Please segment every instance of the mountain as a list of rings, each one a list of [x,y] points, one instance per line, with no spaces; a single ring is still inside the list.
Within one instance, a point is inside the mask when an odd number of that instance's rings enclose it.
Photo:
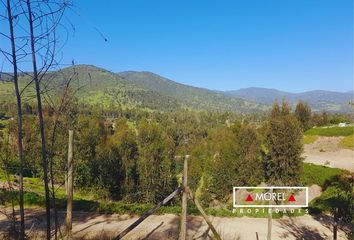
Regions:
[[[47,73],[42,82],[54,97],[58,89],[63,88],[70,79],[70,86],[78,90],[75,95],[81,103],[92,105],[99,104],[104,107],[118,106],[124,108],[137,108],[151,110],[171,111],[181,109],[187,109],[217,111],[230,111],[244,113],[268,110],[268,106],[241,99],[225,96],[224,94],[205,89],[184,85],[149,72],[137,72],[133,71],[116,73],[90,65],[75,65],[58,71]],[[0,84],[0,101],[9,100],[13,99],[13,88],[12,83],[4,79]],[[26,92],[29,97],[33,101],[34,88],[28,88]],[[25,86],[29,79],[23,76],[20,80],[20,87]]]
[[[293,93],[271,89],[263,88],[252,87],[236,90],[222,92],[227,96],[243,99],[269,105],[273,103],[276,98],[279,102],[280,100],[285,99],[294,106],[300,100],[308,102],[311,107],[314,111],[323,111],[323,110],[335,112],[346,112],[351,110],[349,105],[349,101],[353,100],[353,91],[347,92],[337,92],[331,91],[317,90],[299,93]]]
[[[314,111],[318,111],[347,112],[352,111],[348,103],[353,97],[353,92],[346,92],[344,93],[318,90],[300,93],[293,93],[281,91],[275,89],[259,88],[248,88],[231,91],[215,91],[181,84],[153,73],[145,71],[128,71],[116,73],[90,65],[78,65],[47,73],[42,82],[53,96],[57,95],[57,89],[61,89],[71,79],[70,86],[78,90],[76,95],[80,102],[90,105],[94,105],[98,104],[106,108],[110,107],[135,108],[150,110],[171,111],[181,109],[186,109],[216,111],[229,111],[242,113],[257,112],[263,112],[268,110],[275,99],[281,100],[285,99],[293,105],[300,100],[307,101]],[[11,82],[11,74],[5,73],[0,73],[0,101],[14,101],[13,86]],[[34,90],[32,85],[26,90],[25,101],[33,101]],[[25,74],[21,74],[20,79],[20,87],[25,87],[30,78]]]
[[[263,104],[256,103],[252,101],[243,100],[239,98],[235,98],[226,96],[222,93],[220,93],[210,90],[186,85],[178,83],[153,73],[144,71],[140,72],[134,71],[127,71],[118,73],[120,77],[132,83],[142,87],[174,98],[185,107],[188,108],[203,110],[225,111],[244,112],[251,112],[268,109],[268,107]]]

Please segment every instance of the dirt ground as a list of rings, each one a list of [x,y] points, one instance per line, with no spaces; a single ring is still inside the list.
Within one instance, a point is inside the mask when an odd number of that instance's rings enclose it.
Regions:
[[[354,151],[350,149],[344,149],[339,147],[338,144],[344,137],[320,137],[313,143],[304,145],[304,152],[303,157],[306,159],[303,161],[310,163],[332,167],[344,169],[354,172]]]
[[[110,239],[138,218],[126,215],[104,215],[96,213],[78,212],[74,212],[73,233],[74,239]],[[306,214],[305,216],[273,220],[272,239],[307,240],[332,239],[332,234],[330,228],[330,220],[327,216],[315,217]],[[221,236],[222,240],[248,240],[257,239],[255,234],[258,234],[259,240],[265,240],[267,232],[267,219],[263,218],[231,218],[211,217],[212,222]],[[125,240],[140,240],[147,239],[152,240],[159,239],[170,240],[178,238],[178,233],[179,217],[172,214],[166,214],[164,215],[153,215],[124,237]],[[26,221],[27,228],[32,230],[28,232],[32,239],[42,239],[44,232],[44,214],[43,210],[33,209],[26,213],[27,218]],[[198,216],[188,216],[188,226],[187,239],[210,239],[207,234],[211,234],[206,224],[202,218]],[[3,232],[9,224],[5,217],[0,215],[0,239]],[[340,230],[338,239],[346,239],[344,231]],[[64,216],[64,212],[60,212],[62,222]]]

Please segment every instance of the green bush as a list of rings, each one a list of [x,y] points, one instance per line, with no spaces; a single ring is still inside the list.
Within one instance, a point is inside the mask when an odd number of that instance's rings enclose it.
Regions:
[[[37,194],[33,192],[25,192],[24,197],[24,201],[26,205],[44,205],[44,201],[45,203],[44,197]],[[19,195],[19,194],[20,193],[16,194]]]
[[[0,195],[0,199],[2,204],[6,206],[10,206],[11,202],[14,201],[14,204],[17,205],[19,204],[19,192],[17,191],[3,191]],[[37,194],[38,193],[30,192],[24,192],[24,203],[25,205],[29,205],[44,206],[44,197]]]

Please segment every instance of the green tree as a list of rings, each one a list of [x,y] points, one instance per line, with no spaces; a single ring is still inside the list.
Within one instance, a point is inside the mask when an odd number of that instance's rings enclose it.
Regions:
[[[301,123],[302,129],[304,131],[305,131],[311,128],[311,109],[309,105],[306,102],[300,101],[296,104],[295,115],[300,123]]]
[[[83,115],[78,118],[78,122],[75,146],[76,151],[74,152],[75,156],[74,157],[76,161],[75,164],[75,175],[74,182],[77,187],[89,187],[98,184],[100,179],[99,176],[99,171],[97,157],[99,147],[105,144],[106,135],[106,131],[104,131],[104,127],[101,120],[96,117]]]
[[[122,194],[127,195],[126,198],[131,200],[131,194],[136,193],[137,181],[138,183],[137,174],[137,164],[138,150],[135,133],[130,129],[127,123],[126,119],[120,119],[115,123],[115,127],[114,134],[110,138],[108,143],[110,150],[114,152],[116,160],[120,162],[115,165],[109,167],[112,168],[121,168],[119,173],[122,180],[123,181],[116,183],[120,185]],[[112,176],[118,180],[119,176]]]
[[[255,185],[259,184],[262,180],[263,172],[262,168],[260,167],[261,163],[261,148],[260,139],[256,130],[253,126],[245,124],[241,126],[239,131],[237,135],[237,138],[239,142],[240,150],[240,163],[239,168],[240,170],[238,174],[242,181],[241,185]]]
[[[138,125],[138,138],[139,154],[137,168],[139,176],[139,188],[141,200],[147,202],[157,202],[163,199],[175,189],[176,185],[176,180],[174,170],[174,144],[172,139],[168,136],[165,133],[159,125],[155,122],[142,119]]]
[[[233,186],[239,186],[256,185],[260,183],[262,179],[262,171],[260,157],[260,142],[256,130],[252,127],[246,124],[242,125],[238,122],[230,127],[217,128],[211,133],[209,141],[209,155],[208,166],[204,177],[206,182],[203,198],[204,202],[209,202],[214,199],[223,200],[229,200]]]
[[[295,185],[300,183],[300,175],[302,168],[302,162],[303,160],[301,156],[302,150],[302,133],[300,124],[296,118],[290,112],[287,103],[283,102],[281,110],[279,114],[273,114],[274,109],[279,109],[279,106],[275,105],[266,125],[265,136],[265,154],[264,158],[265,176],[268,184],[275,185]]]
[[[353,176],[346,174],[347,175],[337,176],[332,179],[325,184],[324,191],[321,196],[315,199],[311,204],[315,208],[325,212],[329,212],[333,217],[333,240],[337,240],[337,233],[340,222],[341,223],[351,224],[353,220],[353,211],[352,207],[353,199]],[[352,239],[352,233],[349,233],[348,239]]]

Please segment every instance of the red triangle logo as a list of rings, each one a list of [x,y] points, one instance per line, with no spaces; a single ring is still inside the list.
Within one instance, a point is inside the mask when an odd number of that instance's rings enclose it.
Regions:
[[[291,195],[288,200],[288,202],[295,202],[296,200],[294,196],[295,195]]]
[[[246,202],[252,202],[253,200],[252,196],[249,194],[248,195],[246,199]]]

